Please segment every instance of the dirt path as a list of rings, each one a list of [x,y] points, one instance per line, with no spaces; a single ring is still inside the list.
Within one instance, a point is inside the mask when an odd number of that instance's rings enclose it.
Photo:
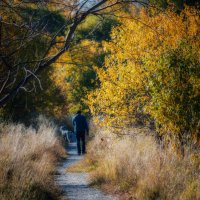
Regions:
[[[67,160],[62,163],[62,164],[63,165],[58,168],[59,175],[56,176],[56,181],[61,188],[63,189],[64,193],[64,197],[68,200],[116,200],[116,198],[111,197],[104,194],[100,190],[90,187],[88,181],[88,174],[86,173],[66,173],[66,168],[74,164],[80,160],[83,159],[83,156],[78,156],[76,152],[76,145],[75,143],[71,143],[68,147],[68,153],[69,155]]]

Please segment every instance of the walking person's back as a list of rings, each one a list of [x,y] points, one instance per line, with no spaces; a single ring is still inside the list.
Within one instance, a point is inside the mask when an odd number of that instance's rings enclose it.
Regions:
[[[86,133],[89,134],[89,130],[87,122],[85,116],[84,117],[81,113],[81,111],[78,111],[76,115],[73,119],[73,123],[74,131],[76,135],[77,139],[77,146],[78,154],[80,155],[81,153],[84,154],[86,153],[85,140],[85,135]]]

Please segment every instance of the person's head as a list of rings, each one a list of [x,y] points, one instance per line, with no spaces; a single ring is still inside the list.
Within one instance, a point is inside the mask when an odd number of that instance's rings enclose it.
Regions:
[[[81,114],[82,113],[81,110],[78,110],[76,114]]]

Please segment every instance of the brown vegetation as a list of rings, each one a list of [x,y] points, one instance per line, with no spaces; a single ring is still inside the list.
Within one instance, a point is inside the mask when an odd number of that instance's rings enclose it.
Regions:
[[[30,128],[25,127],[21,124],[0,124],[0,194],[0,199],[3,200],[38,200],[55,199],[58,193],[58,189],[54,183],[54,174],[59,157],[60,158],[65,155],[65,151],[57,137],[56,138],[55,126],[47,120],[43,119],[39,124],[37,130],[33,128],[29,127]]]
[[[149,133],[151,135],[152,132],[145,129],[140,129],[136,128],[131,131],[129,130],[127,135],[119,139],[116,135],[112,135],[109,131],[101,131],[96,137],[93,142],[90,143],[90,150],[87,159],[90,159],[90,165],[92,162],[94,166],[96,166],[91,174],[91,182],[92,184],[105,187],[109,185],[109,189],[118,193],[121,193],[123,198],[128,199],[138,199],[143,200],[162,199],[173,200],[178,199],[191,200],[200,199],[200,176],[199,172],[200,166],[198,162],[197,153],[193,150],[185,149],[185,156],[183,157],[175,153],[172,145],[167,148],[164,148],[156,142],[153,136],[149,136],[145,133]]]

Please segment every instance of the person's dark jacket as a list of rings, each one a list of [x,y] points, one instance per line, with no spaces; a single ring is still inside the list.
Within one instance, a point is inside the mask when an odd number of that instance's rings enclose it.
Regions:
[[[88,134],[89,132],[88,124],[85,117],[86,116],[80,115],[82,114],[78,114],[73,118],[73,122],[74,132],[77,133],[82,132],[82,133],[84,132],[85,134],[85,130]]]

